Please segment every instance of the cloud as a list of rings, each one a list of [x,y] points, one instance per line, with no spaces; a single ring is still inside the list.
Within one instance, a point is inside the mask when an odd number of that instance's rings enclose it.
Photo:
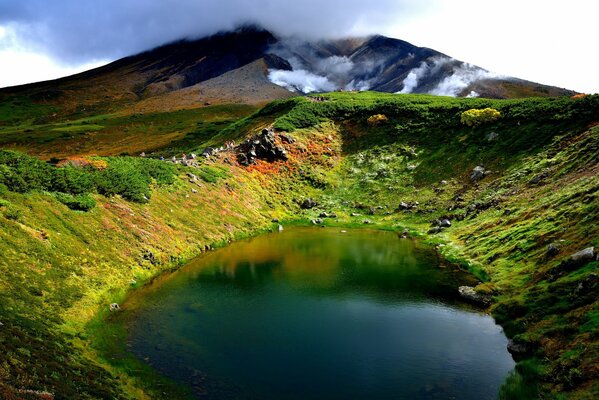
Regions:
[[[277,85],[282,86],[291,91],[303,93],[322,92],[327,92],[336,90],[337,86],[333,83],[323,76],[317,75],[305,70],[295,70],[291,71],[283,70],[271,70],[268,77],[270,81]]]
[[[467,63],[462,63],[458,68],[454,69],[453,73],[442,80],[434,89],[429,92],[430,94],[455,97],[459,94],[471,84],[479,80],[486,79],[492,79],[502,77],[499,75],[488,71]],[[471,92],[467,97],[477,97],[471,95],[477,92]]]
[[[338,37],[350,34],[361,34],[374,33],[375,28],[401,22],[408,14],[413,15],[425,7],[409,0],[378,0],[376,4],[361,0],[297,0],[293,2],[270,0],[166,0],[157,1],[137,0],[64,0],[58,1],[36,0],[0,0],[0,27],[11,32],[15,43],[22,49],[44,53],[65,63],[75,64],[100,59],[114,59],[139,52],[168,42],[187,37],[192,38],[204,36],[223,30],[229,30],[243,23],[254,23],[283,35],[298,35],[311,38]],[[4,38],[0,37],[0,47],[7,45]]]
[[[411,70],[403,81],[403,88],[399,93],[414,93],[422,82],[427,80],[434,80],[436,75],[443,69],[451,68],[450,73],[444,77],[431,89],[427,90],[427,94],[456,97],[471,84],[482,79],[490,79],[506,77],[498,74],[493,73],[468,63],[460,62],[450,57],[442,56],[435,57],[427,61],[423,61],[419,66]],[[478,97],[477,93],[473,91],[466,97]]]

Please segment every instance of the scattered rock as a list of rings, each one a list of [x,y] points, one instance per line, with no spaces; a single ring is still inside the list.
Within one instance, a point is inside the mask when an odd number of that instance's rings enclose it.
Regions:
[[[491,132],[486,135],[486,140],[490,142],[496,139],[499,135],[495,132]]]
[[[119,304],[115,303],[111,303],[113,304],[110,304],[110,311],[119,311],[120,309],[120,308]]]
[[[591,302],[595,300],[599,289],[599,275],[596,273],[591,273],[579,281],[574,291],[568,296],[573,300],[578,302],[578,304],[586,298],[590,297]]]
[[[448,219],[442,219],[439,226],[443,228],[446,228],[451,227],[451,221]]]
[[[243,143],[235,148],[238,153],[237,159],[240,165],[246,166],[255,163],[256,159],[262,159],[270,162],[279,161],[277,160],[285,161],[288,159],[286,151],[284,148],[276,144],[275,135],[274,131],[265,128],[260,134],[248,139]]]
[[[301,203],[300,207],[303,209],[311,209],[317,206],[317,203],[313,200],[311,198],[307,198]]]
[[[534,176],[529,182],[531,184],[537,184],[543,181],[544,180],[548,177],[549,177],[549,173],[545,171],[546,172],[543,172]]]
[[[473,170],[471,174],[470,179],[473,182],[477,182],[482,179],[484,178],[486,170],[481,166],[476,166]]]
[[[440,232],[445,228],[443,228],[439,226],[435,226],[431,228],[426,232],[429,234],[435,234]]]
[[[558,254],[560,251],[559,246],[554,243],[550,243],[552,244],[549,244],[546,251],[546,255],[549,257],[552,257]]]
[[[491,302],[490,296],[478,293],[473,287],[469,286],[460,286],[458,289],[460,296],[464,299],[479,305],[488,306]]]
[[[594,247],[589,247],[573,254],[568,258],[572,262],[580,265],[593,260],[595,257],[595,252]]]

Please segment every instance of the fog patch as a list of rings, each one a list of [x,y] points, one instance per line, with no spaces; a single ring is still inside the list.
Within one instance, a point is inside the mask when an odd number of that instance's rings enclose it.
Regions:
[[[474,82],[485,79],[496,79],[500,77],[499,75],[485,70],[468,63],[462,63],[461,67],[456,68],[452,74],[446,77],[432,90],[428,93],[436,95],[457,97],[460,93]],[[476,94],[473,90],[470,94]]]
[[[287,70],[269,70],[268,79],[275,84],[283,87],[293,92],[305,93],[320,92],[328,92],[337,90],[336,85],[330,82],[327,77],[318,75],[302,69],[289,71]]]

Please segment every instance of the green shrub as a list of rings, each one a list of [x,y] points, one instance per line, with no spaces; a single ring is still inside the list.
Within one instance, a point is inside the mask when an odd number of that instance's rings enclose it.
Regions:
[[[95,199],[88,194],[81,194],[73,196],[73,195],[62,193],[55,193],[57,200],[66,205],[69,209],[83,211],[88,211],[92,209],[97,205]]]
[[[95,164],[106,164],[106,168],[90,165],[81,168],[70,165],[59,168],[45,163],[33,157],[17,152],[0,150],[0,187],[4,187],[11,191],[24,193],[34,190],[41,190],[65,194],[58,198],[71,208],[85,210],[92,209],[95,203],[88,194],[97,192],[109,196],[117,194],[128,200],[136,202],[147,202],[151,194],[150,185],[154,182],[160,185],[172,184],[175,179],[175,167],[171,164],[152,159],[125,157],[112,157]]]
[[[493,122],[500,118],[501,114],[498,110],[491,108],[487,108],[483,109],[471,109],[464,111],[461,115],[461,120],[462,124],[473,127],[479,126],[484,124]]]
[[[21,219],[22,215],[22,211],[15,207],[11,205],[8,205],[3,212],[4,217],[10,220],[18,221]]]

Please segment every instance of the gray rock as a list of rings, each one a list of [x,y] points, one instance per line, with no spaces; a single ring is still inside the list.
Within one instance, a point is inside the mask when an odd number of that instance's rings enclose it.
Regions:
[[[361,215],[358,213],[351,213],[350,216],[354,217],[359,216]]]
[[[527,343],[520,341],[509,339],[507,346],[508,353],[509,351],[515,359],[519,359],[526,358],[531,352],[531,346]]]
[[[486,135],[486,140],[490,142],[496,139],[499,135],[495,132],[491,132]]]
[[[410,207],[407,203],[402,201],[402,203],[401,201],[398,207],[398,210],[409,210],[410,208]]]
[[[546,255],[550,257],[552,257],[556,255],[560,252],[560,250],[557,244],[553,243],[552,243],[550,244],[549,244],[546,251]]]
[[[315,201],[310,198],[307,198],[301,203],[300,207],[303,209],[311,209],[318,205],[317,204]]]
[[[311,220],[312,224],[317,225],[319,225],[323,223],[323,220],[319,218]]]
[[[118,311],[120,310],[120,306],[116,303],[112,303],[111,305],[110,303],[110,311]]]
[[[470,179],[473,182],[477,182],[483,178],[484,178],[486,170],[481,166],[476,166],[473,170],[471,174]]]
[[[575,263],[578,264],[587,263],[585,262],[591,261],[595,258],[595,254],[594,247],[589,247],[573,254],[569,257],[570,261]]]
[[[449,183],[445,180],[441,180],[440,183],[442,185],[446,185]]]
[[[451,221],[448,219],[442,219],[439,226],[445,228],[451,227]]]
[[[363,224],[371,224],[372,223],[371,220],[367,219],[363,221]]]
[[[328,218],[329,216],[329,214],[325,212],[321,212],[319,215],[320,218]]]
[[[427,233],[430,234],[435,234],[440,232],[445,228],[443,228],[439,226],[435,226],[431,228],[430,228]]]
[[[489,296],[477,293],[472,286],[460,286],[458,289],[460,296],[464,299],[479,305],[487,306],[492,302]]]

